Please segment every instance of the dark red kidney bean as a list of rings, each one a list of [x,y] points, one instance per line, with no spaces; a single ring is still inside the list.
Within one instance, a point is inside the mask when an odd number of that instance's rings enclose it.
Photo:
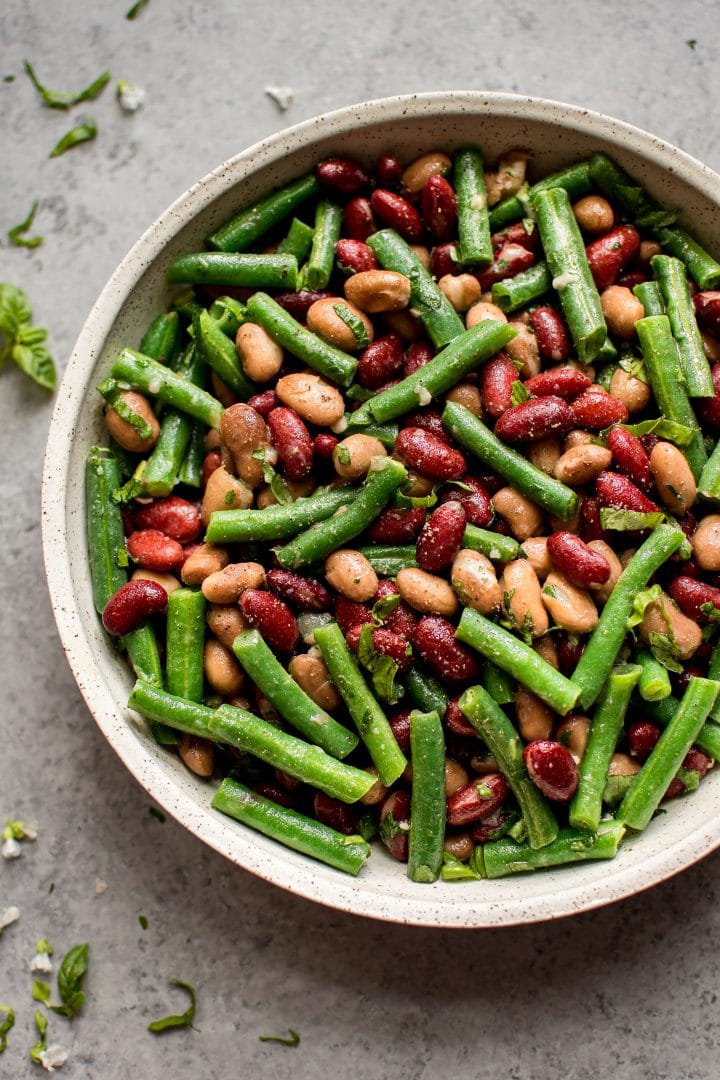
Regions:
[[[580,534],[583,540],[587,543],[592,540],[607,540],[606,534],[601,525],[599,500],[593,497],[583,497],[580,504]]]
[[[364,348],[358,357],[357,380],[364,387],[371,389],[376,389],[382,386],[402,369],[403,365],[404,351],[402,339],[395,333],[389,333],[376,339]]]
[[[558,660],[561,672],[569,677],[575,669],[585,649],[585,643],[577,635],[565,633],[558,635],[557,643],[558,653]]]
[[[133,508],[128,505],[121,506],[121,513],[123,524],[123,530],[126,537],[136,530],[135,518]],[[219,451],[211,451],[211,453],[216,453],[220,458]],[[203,481],[203,486],[206,481]]]
[[[363,242],[376,231],[377,227],[369,199],[362,197],[354,197],[346,204],[343,214],[343,233],[352,239]]]
[[[602,506],[616,509],[636,511],[643,513],[659,512],[659,506],[647,498],[628,478],[617,473],[603,471],[596,480],[596,494]]]
[[[451,622],[439,616],[429,615],[421,618],[415,629],[413,644],[422,658],[440,678],[452,683],[464,682],[479,675],[479,664],[473,653],[455,639],[455,629]]]
[[[626,422],[628,418],[628,410],[623,403],[607,394],[591,391],[587,391],[571,404],[573,426],[590,431],[599,431],[613,424]]]
[[[533,265],[536,260],[535,253],[519,243],[506,243],[497,253],[492,264],[476,275],[483,291],[487,291],[496,283],[515,276]]]
[[[289,809],[297,809],[298,805],[297,799],[289,792],[283,789],[277,785],[265,780],[259,780],[252,786],[255,793],[277,804]]]
[[[693,399],[695,408],[701,421],[716,430],[720,428],[720,362],[712,366],[711,371],[713,384],[715,392],[713,398]]]
[[[344,636],[355,626],[361,626],[366,623],[374,622],[371,610],[368,606],[348,599],[338,594],[335,598],[335,618]]]
[[[312,440],[307,428],[301,418],[292,409],[281,407],[272,411],[266,419],[278,457],[287,478],[291,480],[301,480],[310,473],[313,463],[313,449]]]
[[[423,227],[420,215],[412,204],[395,192],[386,189],[378,188],[373,191],[370,200],[371,209],[376,217],[386,226],[395,230],[410,244],[418,243],[422,237]]]
[[[557,741],[545,739],[531,741],[524,749],[523,758],[530,778],[545,796],[553,801],[566,802],[574,795],[577,789],[579,777],[578,766],[567,748]]]
[[[477,738],[477,733],[473,727],[461,711],[458,703],[461,695],[455,695],[448,703],[444,716],[445,723],[449,731],[458,736],[463,737],[473,737]]]
[[[419,536],[416,547],[416,559],[420,568],[428,572],[435,572],[449,566],[461,548],[466,524],[466,513],[460,502],[455,499],[443,503],[435,509],[426,522]]]
[[[638,254],[640,246],[640,235],[632,225],[623,225],[614,228],[604,235],[593,241],[586,248],[586,257],[597,288],[601,292],[616,282],[622,270],[630,264]]]
[[[438,410],[430,408],[413,413],[407,415],[405,426],[412,428],[420,428],[433,434],[450,445],[450,438],[442,422],[442,414]]]
[[[647,274],[639,269],[634,271],[629,271],[620,275],[617,280],[617,284],[625,287],[631,289],[647,280]]]
[[[281,652],[291,652],[298,642],[299,634],[296,620],[287,604],[270,592],[256,589],[247,589],[241,595],[239,605],[243,615],[251,626],[258,629],[269,645]]]
[[[347,238],[337,240],[335,251],[337,265],[341,271],[354,274],[378,269],[379,265],[371,248],[365,242]]]
[[[346,835],[353,835],[357,829],[357,815],[349,805],[329,796],[321,791],[316,791],[313,800],[313,811],[316,818],[322,823]]]
[[[251,397],[248,401],[248,405],[254,409],[266,420],[271,411],[279,406],[280,402],[274,390],[267,390]]]
[[[202,489],[204,490],[212,473],[222,465],[222,456],[220,450],[211,450],[204,456],[201,475],[201,481]]]
[[[401,674],[405,674],[412,662],[412,652],[408,641],[404,638],[385,627],[380,627],[372,631],[373,648],[379,655],[388,657],[396,663]]]
[[[699,773],[701,780],[713,764],[713,759],[699,748],[694,745],[688,752],[682,762],[681,767],[688,770],[694,771]]]
[[[433,358],[434,354],[431,346],[427,342],[420,341],[412,344],[407,350],[403,359],[403,374],[406,376],[412,374],[427,364]]]
[[[696,293],[693,298],[693,302],[698,322],[702,330],[714,336],[720,336],[720,291],[714,290],[707,290]]]
[[[471,837],[475,843],[481,844],[490,842],[501,838],[506,835],[510,827],[519,819],[515,811],[500,808],[476,824],[471,831]]]
[[[662,441],[656,434],[645,434],[640,437],[640,440],[647,455],[651,455],[652,451],[659,442]],[[698,401],[702,399],[695,399]]]
[[[405,708],[393,714],[389,719],[389,724],[400,749],[405,753],[409,753],[410,749],[410,716],[413,710],[410,708]]]
[[[409,845],[410,796],[407,791],[400,789],[389,794],[382,804],[379,817],[380,825],[380,838],[387,849],[398,861],[407,862]]]
[[[455,192],[450,184],[443,176],[437,174],[430,177],[423,188],[421,201],[422,215],[425,226],[436,241],[443,242],[448,241],[452,235],[454,230],[457,216]]]
[[[282,789],[286,791],[293,792],[297,791],[303,787],[303,782],[280,769],[274,768],[274,774],[277,782]],[[231,700],[229,703],[232,704]]]
[[[428,478],[440,480],[460,479],[465,473],[467,468],[465,459],[461,453],[433,434],[420,428],[404,428],[398,435],[395,446],[396,453],[414,469]]]
[[[156,582],[146,579],[136,579],[127,582],[109,599],[102,613],[102,621],[107,632],[113,636],[122,636],[131,632],[146,623],[151,617],[161,614],[166,610],[168,599],[167,591]]]
[[[527,400],[506,410],[499,418],[495,426],[495,433],[498,438],[511,442],[533,442],[555,433],[564,433],[574,426],[574,420],[571,408],[562,398],[555,396],[545,396]]]
[[[541,358],[556,363],[564,362],[570,354],[571,348],[570,337],[564,321],[560,314],[554,309],[550,307],[537,307],[531,314],[531,325],[535,335],[539,353]],[[587,385],[591,385],[589,379]]]
[[[391,596],[395,596],[399,595],[399,591],[395,582],[388,578],[384,578],[379,580],[375,596],[372,601],[375,602],[385,599]]]
[[[454,241],[434,246],[430,252],[430,265],[429,267],[431,275],[437,279],[448,275],[452,276],[458,274],[459,270],[457,251],[457,246]]]
[[[465,490],[459,487],[449,487],[441,495],[441,502],[456,501],[460,503],[465,513],[467,523],[483,528],[487,527],[493,521],[494,513],[489,492],[482,482],[471,476],[466,475],[462,478],[461,483],[472,490]]]
[[[616,426],[608,434],[606,444],[613,456],[614,462],[618,469],[636,484],[647,490],[653,487],[653,478],[648,455],[640,439],[629,432],[621,426]]]
[[[676,693],[680,696],[684,693],[692,677],[705,677],[705,671],[695,664],[689,664],[684,666],[683,671],[675,676],[673,679],[675,686]],[[697,658],[697,652],[694,657]]]
[[[481,367],[479,374],[479,386],[484,411],[493,418],[498,418],[511,407],[512,389],[513,383],[519,380],[519,374],[517,369],[506,353],[500,351]]]
[[[707,605],[715,608],[720,616],[720,589],[685,575],[676,577],[668,588],[669,594],[684,614],[702,625],[706,625],[713,621],[714,612],[708,610]]]
[[[338,443],[338,439],[328,433],[319,433],[313,440],[313,450],[315,455],[320,459],[324,461],[330,461],[335,447]]]
[[[177,541],[170,538],[158,530],[141,530],[132,533],[127,542],[127,549],[130,556],[136,564],[143,568],[160,572],[171,572],[180,568],[184,560],[184,553],[182,545]]]
[[[320,582],[302,576],[290,571],[278,569],[267,572],[266,579],[268,588],[278,597],[300,611],[321,612],[329,611],[332,605],[332,600],[329,592]]]
[[[293,317],[300,322],[304,322],[310,307],[318,300],[334,296],[332,292],[320,290],[302,290],[298,292],[286,292],[277,294],[272,298]]]
[[[526,389],[535,397],[555,396],[569,402],[581,395],[591,384],[589,377],[582,372],[569,367],[548,370],[530,378],[525,383]]]
[[[485,774],[473,780],[446,800],[446,823],[455,826],[470,824],[491,815],[500,808],[507,798],[508,785],[500,772]]]
[[[383,510],[367,531],[368,539],[376,543],[397,544],[407,544],[415,541],[425,521],[426,512],[423,508],[403,509],[390,507]]]
[[[660,737],[662,731],[654,724],[646,720],[632,721],[626,728],[626,737],[630,755],[641,760],[645,760],[654,748]]]
[[[661,801],[671,800],[684,794],[686,790],[685,784],[678,778],[674,777],[671,781],[666,791],[663,796]]]
[[[134,508],[135,527],[141,529],[154,529],[183,544],[195,541],[203,528],[199,507],[185,499],[172,495],[166,498],[156,500],[152,503]]]
[[[602,554],[593,550],[578,536],[568,531],[559,531],[548,537],[547,550],[555,568],[574,584],[583,589],[605,584],[610,577],[611,569],[609,562]]]
[[[375,167],[375,176],[378,183],[383,187],[392,187],[399,184],[402,176],[403,169],[401,164],[397,158],[391,155],[383,155],[378,158]]]
[[[320,184],[327,189],[349,195],[355,195],[363,188],[369,184],[369,179],[363,168],[357,161],[347,158],[330,158],[316,165],[315,174]]]
[[[494,233],[491,237],[492,247],[495,253],[507,244],[518,244],[534,252],[538,250],[540,242],[539,231],[534,222],[526,221],[518,222],[504,229]]]
[[[409,642],[412,638],[419,616],[401,599],[391,612],[385,616],[384,621],[385,628]],[[375,603],[390,596],[398,596],[398,590],[396,584],[388,579],[384,579],[379,582],[377,591],[374,599]]]

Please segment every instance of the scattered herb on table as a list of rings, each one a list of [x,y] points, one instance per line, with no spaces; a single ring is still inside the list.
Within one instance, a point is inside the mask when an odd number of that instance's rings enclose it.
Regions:
[[[44,241],[44,237],[40,236],[28,237],[24,237],[22,234],[28,231],[32,225],[34,219],[39,205],[39,201],[35,200],[29,213],[25,219],[19,224],[8,230],[7,236],[12,244],[19,247],[34,248],[40,246]]]
[[[35,88],[45,104],[51,108],[66,110],[77,104],[94,98],[100,93],[111,78],[110,71],[104,72],[85,89],[76,94],[70,94],[49,90],[40,83],[31,64],[25,59],[23,65]]]
[[[96,137],[97,129],[95,122],[92,118],[86,117],[81,120],[79,124],[66,133],[58,142],[49,155],[50,159],[63,154],[75,146],[87,141],[91,141]]]
[[[138,0],[126,13],[125,17],[127,21],[132,21],[138,17],[138,16],[147,5],[148,0]]]
[[[33,1062],[37,1064],[42,1064],[41,1056],[47,1051],[46,1035],[48,1024],[48,1019],[41,1011],[36,1009],[34,1012],[34,1019],[39,1038],[30,1051],[30,1057]]]
[[[150,806],[148,809],[150,815],[152,816],[161,823],[166,823],[166,817],[160,810],[153,806]]]
[[[4,1005],[0,1005],[0,1014],[4,1014],[4,1018],[0,1023],[0,1054],[4,1052],[7,1046],[7,1037],[15,1022],[15,1014],[12,1008]]]
[[[32,325],[32,312],[27,295],[21,289],[6,283],[0,283],[0,334],[4,339],[0,344],[0,369],[9,359],[17,364],[23,372],[44,388],[53,391],[56,386],[56,369],[52,358],[43,344],[47,337],[47,330]],[[7,826],[2,834],[4,854]],[[35,839],[26,833],[21,839]],[[17,841],[18,837],[12,834],[9,839]]]
[[[59,969],[57,978],[58,990],[62,1004],[49,1006],[53,1012],[71,1019],[82,1007],[86,997],[81,987],[82,981],[87,970],[89,955],[89,945],[85,943],[71,948],[64,956]]]
[[[287,1046],[296,1047],[300,1042],[300,1035],[292,1029],[288,1029],[288,1036],[281,1036],[263,1035],[259,1036],[259,1041],[264,1042],[276,1043]]]
[[[177,1028],[193,1027],[193,1023],[196,1007],[196,1000],[194,988],[190,984],[175,978],[169,980],[170,985],[177,986],[187,992],[190,997],[190,1005],[184,1013],[175,1015],[170,1015],[152,1022],[148,1026],[148,1030],[157,1034]]]
[[[142,914],[138,916],[138,921],[140,925],[143,930],[147,930],[149,924],[146,916]]]

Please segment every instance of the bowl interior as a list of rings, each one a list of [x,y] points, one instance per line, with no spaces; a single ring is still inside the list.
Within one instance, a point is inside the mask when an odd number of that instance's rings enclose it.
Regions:
[[[125,664],[115,653],[92,606],[85,525],[84,464],[89,447],[105,437],[95,387],[124,345],[136,347],[149,321],[170,302],[163,272],[172,256],[202,248],[204,236],[216,225],[270,189],[289,181],[331,154],[352,155],[370,164],[381,152],[392,152],[405,161],[432,148],[451,150],[465,143],[480,144],[490,162],[505,149],[522,146],[532,153],[531,173],[538,177],[600,149],[608,152],[665,205],[682,207],[682,221],[713,250],[720,250],[720,177],[667,144],[619,122],[564,105],[507,95],[443,93],[371,102],[309,121],[250,148],[197,183],[151,226],[120,265],[96,303],[79,338],[60,389],[48,443],[44,478],[43,511],[46,566],[56,620],[74,675],[91,711],[110,743],[147,791],[189,829],[234,862],[293,892],[351,912],[413,924],[475,927],[540,920],[585,910],[649,886],[696,860],[720,843],[720,778],[711,775],[697,795],[677,802],[639,838],[625,844],[614,862],[584,864],[487,883],[415,885],[378,845],[358,879],[352,879],[283,848],[210,810],[211,789],[155,744],[142,720],[125,707],[132,680]]]

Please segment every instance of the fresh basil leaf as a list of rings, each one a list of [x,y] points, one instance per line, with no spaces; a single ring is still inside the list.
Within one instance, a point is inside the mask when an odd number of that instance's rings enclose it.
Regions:
[[[618,362],[620,367],[629,375],[634,378],[647,384],[649,380],[643,358],[634,355],[630,352],[621,354]]]
[[[196,1009],[196,1000],[194,988],[190,984],[175,978],[169,980],[169,984],[176,986],[186,991],[190,998],[190,1005],[184,1013],[175,1015],[170,1015],[152,1022],[148,1026],[148,1030],[157,1034],[179,1028],[192,1027]]]
[[[378,697],[390,704],[396,704],[404,694],[404,688],[395,685],[395,679],[398,673],[398,664],[391,657],[378,654],[375,649],[373,641],[373,631],[375,627],[369,623],[362,626],[358,646],[358,658],[362,666],[370,673],[374,690]]]
[[[367,330],[363,320],[350,309],[347,304],[341,301],[333,305],[333,310],[340,320],[350,329],[354,336],[358,349],[364,349],[369,343],[369,338]]]
[[[149,925],[148,920],[146,916],[142,914],[138,916],[138,921],[140,925],[143,930],[147,930]]]
[[[72,148],[84,142],[93,140],[96,136],[97,132],[97,128],[94,120],[88,117],[83,119],[60,139],[49,155],[50,158],[54,158],[63,154]]]
[[[110,72],[104,72],[85,89],[76,94],[70,94],[49,90],[40,83],[31,64],[25,59],[23,65],[35,88],[46,105],[52,108],[66,110],[77,104],[95,97],[101,92],[110,79]]]
[[[274,1043],[292,1047],[299,1045],[300,1041],[300,1035],[292,1029],[288,1029],[288,1037],[263,1035],[259,1036],[259,1041],[263,1042]]]
[[[34,1018],[36,1029],[41,1038],[43,1040],[47,1032],[48,1020],[47,1016],[37,1009],[34,1012]]]
[[[386,846],[397,836],[402,833],[407,833],[409,829],[409,821],[404,821],[398,822],[390,811],[379,826],[379,832],[381,840]]]
[[[680,212],[676,209],[660,209],[658,210],[649,209],[641,211],[636,217],[635,222],[636,226],[653,230],[668,227],[673,225],[677,222]]]
[[[683,784],[685,789],[684,795],[697,789],[700,783],[701,775],[697,770],[688,769],[680,767],[674,777]]]
[[[32,312],[27,295],[20,289],[10,284],[0,284],[0,329],[8,339],[15,340],[22,329],[30,326],[32,319]]]
[[[632,611],[627,621],[627,629],[631,629],[643,621],[646,609],[650,603],[662,601],[663,595],[662,587],[658,584],[654,585],[635,594]]]
[[[36,1042],[29,1052],[30,1059],[34,1063],[40,1065],[42,1064],[41,1056],[47,1049],[47,1045],[44,1039]]]
[[[677,644],[670,634],[662,634],[658,632],[651,632],[648,636],[649,647],[656,660],[668,670],[678,674],[683,673],[683,666],[680,662],[680,652]]]
[[[409,496],[398,490],[395,496],[395,502],[399,507],[412,509],[421,508],[432,508],[438,503],[438,491],[442,484],[436,484],[427,496]]]
[[[446,881],[479,880],[480,876],[474,869],[445,850],[443,853],[443,864],[441,870],[441,880]]]
[[[602,800],[607,806],[614,807],[620,804],[635,779],[635,774],[630,775],[615,775],[608,777],[603,791]]]
[[[9,1032],[15,1024],[15,1014],[12,1008],[4,1005],[0,1005],[0,1014],[4,1014],[4,1018],[0,1023],[0,1055],[4,1052],[7,1046],[7,1037]]]
[[[51,391],[56,390],[57,376],[54,361],[46,348],[41,344],[31,345],[16,344],[12,350],[12,359],[20,369],[40,386]]]
[[[58,989],[62,1005],[58,1006],[51,1006],[52,1012],[72,1018],[81,1008],[86,998],[81,988],[82,981],[87,970],[89,955],[89,945],[85,943],[71,948],[64,956],[59,968],[57,977]]]
[[[623,531],[635,531],[653,528],[665,521],[665,514],[661,511],[645,513],[636,511],[615,509],[603,506],[600,511],[601,526],[603,530]]]
[[[531,395],[522,381],[516,380],[511,385],[511,406],[516,406],[530,399]]]
[[[631,434],[638,436],[649,434],[656,434],[661,438],[672,442],[679,447],[689,446],[695,436],[695,431],[686,425],[661,417],[647,420],[631,425],[625,424],[621,426]],[[609,428],[600,434],[607,435]]]
[[[125,19],[132,22],[142,11],[146,7],[149,0],[139,0],[126,12]]]
[[[51,992],[50,985],[37,979],[33,979],[31,987],[31,993],[33,1000],[48,1005],[50,1000]]]
[[[382,598],[373,605],[372,612],[372,616],[375,623],[379,626],[383,625],[386,619],[397,607],[401,601],[401,597],[399,593],[393,593]]]
[[[44,241],[43,236],[38,236],[27,238],[22,235],[31,227],[39,205],[39,201],[35,200],[27,217],[19,224],[8,230],[7,236],[12,244],[19,247],[34,248],[40,246]]]
[[[715,623],[720,622],[720,609],[710,602],[708,602],[701,605],[699,610],[704,617]]]

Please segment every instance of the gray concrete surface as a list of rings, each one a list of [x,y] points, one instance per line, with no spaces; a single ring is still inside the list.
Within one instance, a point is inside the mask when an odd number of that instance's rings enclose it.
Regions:
[[[717,945],[720,856],[711,857],[678,878],[622,904],[569,921],[496,932],[431,932],[360,921],[301,901],[228,865],[169,820],[162,824],[149,814],[149,800],[103,741],[79,696],[57,640],[44,584],[39,531],[39,478],[51,404],[13,369],[0,374],[1,556],[0,813],[37,820],[41,835],[20,860],[0,865],[0,908],[16,903],[22,918],[0,940],[0,1001],[14,1006],[18,1017],[0,1066],[2,1078],[38,1075],[26,1056],[34,1039],[28,965],[37,939],[45,934],[61,952],[80,940],[92,944],[87,1007],[74,1024],[54,1018],[50,1035],[71,1049],[63,1077],[97,1079],[347,1077],[357,1080],[504,1077],[516,1080],[606,1077],[696,1080],[718,1076]],[[720,167],[720,132],[716,105],[720,16],[713,2],[571,4],[556,2],[358,4],[153,0],[135,23],[123,19],[131,0],[5,0],[0,11],[0,76],[15,74],[14,83],[0,82],[0,234],[25,216],[34,197],[42,199],[36,226],[47,242],[33,253],[0,247],[0,279],[26,287],[61,367],[99,289],[139,233],[188,184],[241,147],[285,125],[348,102],[396,92],[454,88],[497,89],[534,93],[606,111],[664,136],[716,168]],[[122,115],[111,93],[72,114],[91,113],[99,124],[98,141],[51,162],[46,154],[70,124],[69,116],[42,108],[20,66],[26,56],[57,90],[84,86],[104,68],[147,88],[147,106],[135,116]],[[198,996],[197,1029],[155,1038],[144,1030],[149,1019],[185,1004],[164,984],[172,975],[194,983]],[[267,83],[292,85],[296,103],[283,115],[262,92]],[[258,1040],[292,1027],[302,1042],[292,1049]],[[110,885],[102,896],[94,895],[98,876]]]

